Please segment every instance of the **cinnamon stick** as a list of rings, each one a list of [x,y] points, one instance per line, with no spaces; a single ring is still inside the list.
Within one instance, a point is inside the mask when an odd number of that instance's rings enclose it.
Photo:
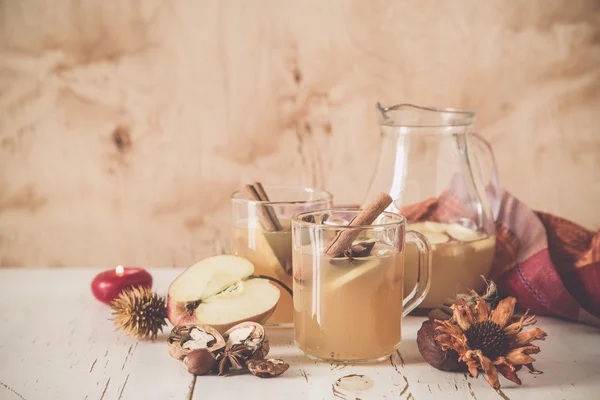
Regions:
[[[261,201],[270,201],[269,197],[260,182],[255,182],[253,185]],[[281,224],[272,206],[265,206],[271,220],[277,228],[276,231],[282,230]]]
[[[375,220],[393,201],[391,197],[387,194],[382,192],[356,216],[353,219],[348,226],[368,225],[372,224]],[[326,254],[332,257],[338,257],[344,254],[344,251],[351,247],[352,244],[360,233],[360,229],[350,229],[346,230],[340,230],[326,251]]]
[[[259,222],[265,231],[278,231],[282,229],[279,221],[271,207],[262,204],[257,207]],[[263,201],[259,193],[256,189],[255,186],[246,184],[243,189],[243,191],[247,199],[252,200],[259,201]],[[264,193],[264,190],[261,185],[262,192]]]

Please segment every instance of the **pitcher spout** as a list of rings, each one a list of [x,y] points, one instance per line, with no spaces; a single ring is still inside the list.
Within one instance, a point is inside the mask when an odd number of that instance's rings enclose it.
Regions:
[[[380,124],[388,126],[413,128],[458,127],[464,127],[468,128],[473,125],[475,117],[475,112],[468,110],[462,110],[450,108],[444,108],[426,107],[405,103],[395,105],[387,107],[378,102],[376,105]]]

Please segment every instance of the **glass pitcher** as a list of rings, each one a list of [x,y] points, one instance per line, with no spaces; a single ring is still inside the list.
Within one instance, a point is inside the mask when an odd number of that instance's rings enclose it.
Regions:
[[[402,104],[387,107],[377,104],[380,117],[381,138],[379,160],[365,200],[365,205],[382,191],[387,193],[395,200],[386,211],[401,213],[407,220],[409,229],[423,233],[431,244],[432,274],[429,292],[419,308],[429,309],[441,306],[446,301],[471,289],[480,292],[486,287],[482,277],[489,278],[495,250],[495,222],[499,209],[499,186],[494,157],[490,147],[482,138],[470,131],[475,117],[475,112],[450,109],[441,109]],[[404,294],[416,291],[417,269],[407,267],[412,263],[418,263],[418,249],[414,246],[407,246],[405,260],[407,266],[404,281]]]

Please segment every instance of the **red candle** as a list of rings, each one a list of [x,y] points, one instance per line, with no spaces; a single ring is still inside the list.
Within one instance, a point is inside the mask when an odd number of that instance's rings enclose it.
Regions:
[[[95,297],[102,302],[109,304],[119,295],[121,291],[128,287],[137,286],[144,286],[150,288],[152,287],[152,277],[145,269],[130,267],[125,268],[119,265],[113,270],[104,271],[95,277],[91,284],[92,291]]]

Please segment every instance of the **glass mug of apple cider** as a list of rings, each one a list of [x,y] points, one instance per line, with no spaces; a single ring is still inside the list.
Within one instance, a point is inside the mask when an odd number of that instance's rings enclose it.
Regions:
[[[233,254],[250,260],[255,265],[255,274],[274,279],[281,292],[280,299],[273,313],[267,322],[267,326],[288,327],[293,326],[293,307],[291,291],[292,285],[292,253],[291,218],[297,213],[311,210],[331,208],[333,199],[330,193],[319,189],[285,186],[263,186],[259,183],[253,183],[232,194],[231,198],[233,223],[232,242],[232,248]]]
[[[301,213],[295,217],[292,224],[293,249],[294,331],[296,344],[308,357],[328,362],[343,363],[358,363],[377,362],[385,359],[397,349],[401,340],[402,318],[419,305],[427,293],[430,281],[430,247],[424,236],[417,232],[407,231],[404,217],[398,214],[385,212],[377,216],[372,224],[348,226],[349,221],[356,221],[361,211],[354,209],[337,209]],[[420,252],[417,283],[407,298],[403,298],[403,282],[405,242],[414,243]]]

